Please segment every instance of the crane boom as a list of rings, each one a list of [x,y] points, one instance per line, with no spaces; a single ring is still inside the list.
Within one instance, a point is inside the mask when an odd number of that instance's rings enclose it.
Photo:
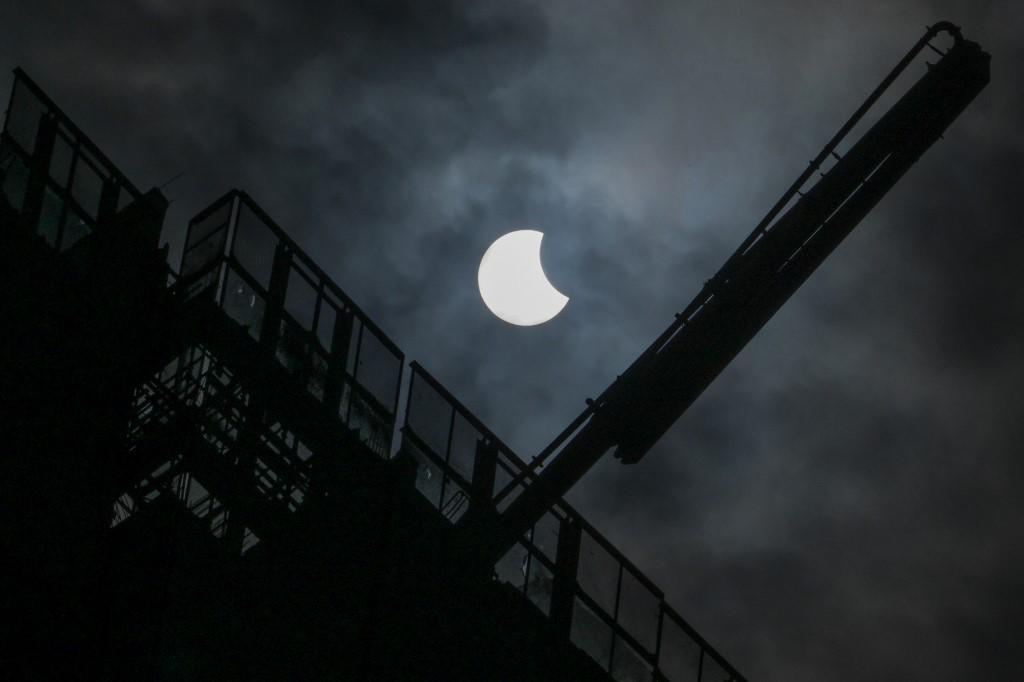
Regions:
[[[957,26],[944,22],[932,26],[873,92],[682,313],[678,314],[672,324],[532,462],[529,482],[502,513],[468,514],[461,525],[486,547],[484,560],[495,561],[520,537],[611,448],[623,463],[638,462],[812,273],[970,103],[989,81],[989,56],[976,43],[963,39]],[[941,32],[950,33],[955,43],[865,134],[840,156],[835,149],[874,103],[911,62]],[[805,192],[799,191],[830,156],[837,162]],[[536,475],[532,471],[552,456],[551,462]],[[514,489],[510,484],[497,499]]]

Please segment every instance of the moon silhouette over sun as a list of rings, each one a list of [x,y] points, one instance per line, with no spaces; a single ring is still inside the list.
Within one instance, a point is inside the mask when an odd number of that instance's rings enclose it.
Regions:
[[[548,321],[557,315],[565,306],[569,299],[554,287],[547,278],[541,265],[540,252],[543,233],[535,230],[518,230],[503,235],[493,242],[483,255],[478,272],[478,284],[481,297],[489,310],[501,320],[517,326],[534,326]]]

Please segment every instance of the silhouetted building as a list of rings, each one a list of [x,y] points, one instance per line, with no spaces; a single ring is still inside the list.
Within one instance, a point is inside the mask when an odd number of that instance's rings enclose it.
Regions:
[[[3,642],[25,642],[5,655],[3,672],[14,678],[138,680],[584,680],[721,682],[742,677],[665,602],[661,591],[560,497],[607,451],[627,462],[637,462],[989,82],[989,56],[945,21],[930,28],[658,339],[527,466],[417,363],[407,365],[401,351],[243,191],[231,190],[189,222],[179,272],[171,271],[158,241],[167,202],[158,190],[140,193],[22,71],[18,71],[0,145],[0,413],[0,560],[3,564]],[[857,141],[846,139],[870,107],[926,46],[942,55]],[[955,40],[945,52],[928,42],[942,31]]]
[[[564,501],[559,501],[493,568],[475,568],[450,531],[473,506],[486,505],[512,480],[528,481],[524,463],[418,364],[407,366],[402,352],[245,193],[233,189],[189,222],[179,273],[170,270],[158,241],[167,202],[158,190],[141,193],[21,70],[17,70],[0,149],[0,276],[2,447],[0,465],[4,670],[6,679],[196,680],[364,679],[369,680],[721,680],[741,678],[664,600],[661,591]]]

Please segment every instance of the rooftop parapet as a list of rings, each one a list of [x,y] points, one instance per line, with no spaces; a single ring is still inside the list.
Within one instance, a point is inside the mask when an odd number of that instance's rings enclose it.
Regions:
[[[142,198],[143,194],[19,67],[14,72],[14,81],[0,142],[0,196],[7,214],[16,214],[21,228],[36,234],[57,251],[63,253],[86,237],[110,222],[122,209]],[[156,225],[153,240],[158,236],[159,225]]]

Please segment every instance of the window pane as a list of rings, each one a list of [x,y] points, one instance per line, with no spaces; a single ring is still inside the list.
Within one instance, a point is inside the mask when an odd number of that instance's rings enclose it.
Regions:
[[[205,217],[201,220],[189,225],[186,246],[186,250],[190,249],[198,243],[206,238],[215,231],[227,228],[233,203],[232,201],[226,201],[222,206]]]
[[[478,440],[482,439],[482,435],[463,415],[456,413],[449,458],[449,466],[461,475],[467,482],[471,482],[472,478]]]
[[[513,469],[507,459],[504,459],[500,451],[496,470],[494,496],[496,496],[515,480],[518,473],[518,469]],[[519,483],[498,502],[496,507],[497,511],[502,512],[520,495],[524,488],[521,478]]]
[[[529,576],[526,591],[528,597],[545,615],[549,615],[553,583],[553,574],[542,562],[533,556],[530,561]]]
[[[49,169],[51,178],[62,188],[66,188],[70,179],[71,163],[73,152],[71,144],[62,135],[57,135],[55,141]]]
[[[330,351],[332,338],[337,317],[337,312],[328,299],[322,298],[320,304],[320,310],[317,325],[317,337],[320,342],[322,348],[326,351]]]
[[[308,363],[309,345],[305,335],[297,325],[286,318],[282,318],[279,323],[279,330],[276,355],[280,363],[291,373],[297,375],[302,372]]]
[[[658,615],[660,606],[660,599],[644,585],[628,570],[624,569],[623,573],[617,622],[625,629],[649,652],[654,652],[656,643]]]
[[[402,362],[377,336],[370,328],[364,326],[359,348],[358,363],[354,373],[357,381],[371,393],[389,413],[393,410],[398,387],[398,380]]]
[[[453,407],[420,376],[415,376],[412,381],[409,408],[407,415],[407,424],[416,436],[441,459],[445,458],[447,448],[448,434]]]
[[[439,507],[441,491],[442,477],[441,471],[427,455],[410,443],[406,443],[405,447],[414,457],[418,465],[416,480],[416,488],[435,508]]]
[[[236,232],[233,242],[232,253],[246,271],[254,277],[257,283],[265,290],[269,287],[270,275],[273,265],[275,251],[279,240],[270,228],[242,202],[239,207]]]
[[[534,528],[533,543],[546,557],[553,561],[556,557],[558,542],[558,537],[560,526],[560,521],[550,510],[543,515]]]
[[[697,682],[700,657],[700,646],[666,613],[663,623],[661,644],[658,667],[670,682]]]
[[[293,267],[290,271],[285,296],[285,309],[304,330],[312,331],[312,327],[317,295],[314,286],[301,274],[299,270]]]
[[[616,559],[585,529],[582,534],[577,580],[581,588],[590,596],[609,614],[614,614],[619,565]]]
[[[6,120],[5,129],[18,144],[30,154],[34,151],[34,145],[41,117],[46,111],[44,105],[29,90],[21,81],[16,81],[10,110]]]
[[[612,633],[612,629],[577,596],[574,602],[570,640],[594,659],[605,670],[609,669]]]
[[[527,571],[527,561],[528,555],[525,547],[521,543],[517,543],[495,566],[495,571],[499,580],[510,584],[520,591],[524,589]]]
[[[264,315],[265,303],[261,296],[233,270],[229,270],[224,297],[223,308],[228,315],[246,329],[251,337],[258,341],[261,335],[261,329]]]
[[[185,277],[200,272],[224,254],[228,231],[228,223],[233,202],[227,201],[224,205],[201,220],[189,225],[182,261],[181,274]]]
[[[79,155],[74,172],[74,178],[71,190],[72,195],[75,200],[85,211],[88,216],[94,220],[97,216],[103,185],[103,180],[98,171],[89,163],[84,155]]]
[[[612,673],[613,678],[619,682],[649,682],[652,678],[652,668],[644,659],[641,654],[634,649],[623,638],[616,638],[613,656]]]
[[[735,679],[727,672],[725,668],[712,658],[709,654],[705,653],[701,677],[701,682],[731,682]]]
[[[225,228],[219,233],[203,241],[192,247],[184,254],[181,274],[184,277],[201,272],[205,268],[217,260],[223,253],[227,232]]]
[[[51,246],[55,246],[57,241],[64,208],[64,203],[57,194],[47,187],[45,191],[37,231]]]

